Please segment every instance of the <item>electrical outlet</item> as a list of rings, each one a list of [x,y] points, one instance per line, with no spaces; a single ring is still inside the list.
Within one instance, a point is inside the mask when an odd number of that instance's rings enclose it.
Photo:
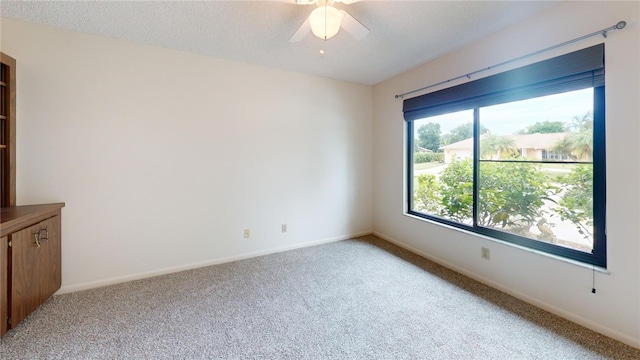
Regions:
[[[246,239],[250,238],[250,229],[245,229],[244,232],[244,238]]]
[[[282,224],[281,227],[281,231],[282,233],[286,233],[287,231],[287,224]]]
[[[481,256],[483,259],[490,260],[490,249],[483,247],[481,249]]]

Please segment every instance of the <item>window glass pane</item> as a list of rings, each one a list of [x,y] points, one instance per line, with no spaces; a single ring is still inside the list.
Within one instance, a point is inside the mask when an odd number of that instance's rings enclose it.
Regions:
[[[488,129],[488,133],[480,137],[480,160],[478,192],[478,225],[515,234],[536,240],[548,242],[586,252],[591,252],[593,245],[593,167],[592,163],[593,139],[593,88],[480,108],[479,113],[480,124]]]
[[[413,142],[412,157],[413,161],[412,186],[413,192],[411,210],[470,225],[472,224],[473,190],[473,110],[467,110],[413,121]]]
[[[485,160],[495,160],[516,159],[520,160],[578,161],[591,162],[593,146],[593,88],[568,92],[480,108],[480,125],[489,131],[480,138],[480,159]]]

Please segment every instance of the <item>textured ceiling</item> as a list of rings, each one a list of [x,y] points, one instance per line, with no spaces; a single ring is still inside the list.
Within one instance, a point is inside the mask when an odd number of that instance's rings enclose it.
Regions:
[[[294,0],[266,1],[54,1],[43,2],[1,0],[0,11],[3,17],[46,24],[68,29],[243,62],[370,85],[375,84],[520,21],[558,2],[526,1],[363,1],[349,5],[335,4],[337,8],[345,10],[372,31],[362,40],[356,40],[343,30],[324,44],[325,56],[320,56],[321,40],[310,34],[298,44],[287,41],[313,9],[313,5],[295,5]]]

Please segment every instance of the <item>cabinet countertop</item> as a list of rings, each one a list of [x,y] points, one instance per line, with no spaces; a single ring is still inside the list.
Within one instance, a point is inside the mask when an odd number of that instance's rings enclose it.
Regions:
[[[59,214],[61,208],[65,206],[65,203],[53,203],[49,204],[26,205],[11,207],[3,207],[0,211],[0,237],[2,237],[40,221]]]

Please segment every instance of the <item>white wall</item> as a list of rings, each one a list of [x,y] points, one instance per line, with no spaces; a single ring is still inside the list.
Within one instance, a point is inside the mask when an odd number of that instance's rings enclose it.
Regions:
[[[371,87],[303,75],[15,21],[2,18],[2,51],[17,59],[17,204],[63,201],[63,292],[81,289],[186,268],[339,239],[372,231]],[[251,228],[251,239],[243,240],[243,228]],[[280,232],[283,222],[289,226],[286,235]]]
[[[374,138],[374,232],[403,245],[486,283],[636,347],[640,347],[640,184],[640,127],[640,58],[639,54],[640,34],[640,2],[565,2],[528,20],[375,86],[373,94]],[[404,163],[405,126],[402,115],[402,100],[393,98],[398,94],[467,73],[596,31],[616,24],[620,20],[627,20],[627,26],[624,30],[611,32],[606,40],[599,36],[514,66],[518,66],[605,41],[606,63],[606,100],[608,263],[609,274],[595,272],[597,294],[591,294],[593,272],[588,268],[405,215]],[[481,246],[491,248],[491,261],[481,260],[480,251]]]
[[[566,2],[524,22],[371,88],[357,85],[146,46],[2,18],[1,50],[18,59],[18,200],[20,204],[63,201],[63,292],[340,238],[371,231],[544,308],[640,348],[640,146],[639,6],[637,2]],[[613,25],[620,20],[629,22],[625,30],[612,32],[606,41],[607,69],[607,195],[609,274],[596,273],[597,294],[592,295],[590,269],[404,215],[404,124],[401,111],[402,102],[393,95],[459,75]],[[548,57],[603,41],[600,37],[540,57]],[[480,246],[491,248],[491,261],[480,260]],[[250,227],[252,239],[242,239],[242,229]],[[280,234],[281,223],[288,223],[289,233]]]

